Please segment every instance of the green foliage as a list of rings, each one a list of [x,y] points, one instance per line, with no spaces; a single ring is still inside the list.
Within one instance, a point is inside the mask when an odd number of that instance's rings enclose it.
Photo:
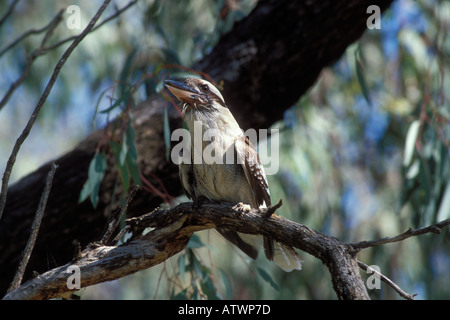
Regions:
[[[92,204],[95,208],[97,206],[99,198],[99,193],[100,185],[102,181],[106,171],[107,167],[106,155],[104,153],[96,152],[91,162],[89,167],[88,178],[82,189],[81,194],[80,192],[79,203],[85,200],[89,197]]]
[[[210,300],[224,299],[217,289],[215,282],[217,280],[213,275],[213,270],[200,261],[197,257],[195,250],[205,246],[197,235],[193,235],[189,241],[187,246],[183,253],[178,258],[178,275],[183,281],[187,281],[187,274],[189,274],[189,286],[176,293],[172,289],[171,298],[174,299],[202,299],[206,298]],[[230,283],[227,276],[222,272],[218,275],[220,275],[226,288],[226,297],[228,297],[231,291],[230,287]]]
[[[133,181],[138,185],[141,185],[140,173],[138,165],[138,155],[135,144],[135,133],[133,128],[130,122],[128,122],[126,131],[124,131],[121,143],[111,140],[110,145],[116,160],[116,164],[121,177],[121,179],[124,189],[124,193],[127,194],[130,186],[130,182]]]
[[[259,267],[257,267],[258,274],[268,283],[270,284],[270,286],[278,292],[280,291],[278,286],[277,284],[267,272],[263,268]]]
[[[450,157],[449,46],[447,25],[449,5],[444,1],[397,0],[394,6],[384,14],[380,30],[368,30],[356,44],[351,46],[336,64],[324,70],[316,85],[285,114],[285,119],[273,126],[280,129],[280,169],[277,175],[268,177],[273,200],[283,199],[283,205],[277,213],[348,242],[396,235],[410,227],[422,227],[450,217]],[[207,76],[187,67],[210,51],[222,34],[230,30],[234,22],[249,13],[256,1],[177,1],[141,1],[116,23],[108,23],[85,39],[66,65],[41,115],[28,144],[24,146],[13,173],[17,179],[48,160],[70,149],[96,127],[107,127],[113,134],[105,136],[89,166],[88,178],[79,197],[80,201],[89,199],[95,207],[100,203],[99,190],[106,171],[114,166],[125,197],[131,184],[145,185],[140,176],[131,108],[152,94],[162,94],[168,101],[163,123],[167,158],[170,151],[168,108],[176,107],[164,93],[164,79],[175,76]],[[326,268],[319,261],[305,256],[304,271],[285,273],[263,258],[250,262],[221,240],[193,236],[187,249],[161,266],[120,280],[120,286],[103,290],[99,297],[115,292],[117,298],[234,299],[238,298],[335,299]],[[430,235],[363,251],[357,257],[365,263],[378,265],[382,272],[410,293],[418,293],[420,299],[449,299],[450,239],[448,229],[438,236]],[[14,94],[3,111],[1,150],[11,150],[9,143],[16,139],[18,127],[29,114],[35,98],[42,91],[42,79],[50,74],[49,66],[60,57],[64,48],[60,47],[39,58],[33,66],[22,88]],[[30,28],[39,28],[52,19],[57,9],[52,1],[22,2],[16,16],[0,29],[0,38],[4,45]],[[42,39],[42,34],[35,34],[0,58],[0,67],[4,71],[1,84],[6,87],[23,71],[27,53],[35,49]],[[370,292],[375,298],[398,298],[394,292],[382,284],[382,289]],[[77,33],[66,28],[56,28],[50,43]],[[90,16],[99,4],[87,1],[79,3],[84,17]],[[113,126],[110,120],[118,116],[123,122]],[[90,298],[89,288],[82,297]],[[73,3],[62,1],[61,6]]]
[[[325,71],[315,86],[294,106],[286,112],[284,121],[273,126],[281,129],[280,170],[277,175],[268,177],[273,199],[283,199],[284,206],[277,213],[349,242],[396,235],[411,227],[423,227],[450,217],[450,111],[448,98],[442,93],[450,90],[442,75],[448,74],[450,66],[444,59],[426,54],[426,50],[449,52],[448,43],[430,50],[430,43],[417,36],[423,31],[409,27],[402,28],[394,21],[403,11],[395,7],[386,13],[381,30],[369,30],[357,44],[349,47],[339,62]],[[171,274],[165,265],[162,272],[167,278],[167,294],[158,286],[155,291],[165,298],[178,299],[281,298],[335,298],[326,269],[319,261],[306,257],[303,271],[286,274],[263,258],[250,263],[232,248],[224,249],[225,243],[212,244],[194,235],[185,250],[175,258]],[[199,27],[183,15],[195,9],[188,4],[182,10],[174,9],[162,2],[156,1],[146,12],[146,23],[152,26],[164,44],[145,67],[138,62],[141,58],[139,50],[127,55],[115,92],[116,97],[103,112],[109,113],[120,107],[119,112],[127,112],[131,101],[136,100],[144,84],[146,95],[163,93],[163,81],[172,76],[198,76],[195,70],[179,66],[190,62],[206,51],[230,25],[219,19],[212,34],[204,33],[196,39],[182,36]],[[365,250],[358,257],[362,262],[379,266],[382,272],[410,293],[418,293],[419,298],[448,298],[448,292],[450,255],[443,249],[450,245],[448,230],[438,237],[426,236],[410,239],[402,243]],[[130,177],[137,183],[134,160],[132,121],[128,116],[121,142],[110,142],[126,191]],[[422,17],[432,27],[440,18],[421,2]],[[375,298],[398,298],[392,290],[383,285],[381,290],[373,290],[369,293]],[[167,107],[164,119],[164,136],[167,158],[170,151],[170,129]],[[439,28],[430,28],[422,37],[439,38]],[[169,20],[190,24],[188,29],[166,25]],[[399,29],[390,32],[392,22]],[[208,30],[199,28],[199,34]],[[397,6],[407,6],[404,1]]]
[[[331,68],[324,71],[321,78],[311,91],[285,114],[285,120],[276,126],[283,129],[280,135],[282,168],[278,174],[269,178],[273,199],[282,198],[284,204],[279,213],[348,242],[353,242],[397,235],[410,228],[424,227],[448,218],[450,214],[449,200],[450,162],[450,102],[445,92],[450,92],[449,82],[444,80],[450,71],[448,60],[441,58],[450,52],[449,42],[429,40],[442,38],[447,34],[439,25],[446,18],[437,12],[448,9],[448,4],[438,3],[428,4],[403,0],[398,2],[386,13],[379,30],[368,30],[358,43],[348,48],[346,54]],[[448,248],[450,239],[448,230],[444,230],[439,236],[427,235],[388,245],[363,251],[357,256],[362,262],[379,266],[382,272],[408,292],[417,293],[419,299],[449,298],[449,291],[444,289],[450,278],[444,271],[450,268],[450,252],[438,248]],[[322,268],[312,267],[300,272],[321,291],[310,287],[310,293],[332,298],[334,293],[325,287]],[[382,284],[381,290],[373,290],[369,293],[376,298],[399,298],[392,290]]]

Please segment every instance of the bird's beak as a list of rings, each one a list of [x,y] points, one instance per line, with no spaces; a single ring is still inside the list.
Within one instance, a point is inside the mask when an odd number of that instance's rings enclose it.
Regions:
[[[188,86],[182,82],[170,80],[165,80],[165,85],[169,90],[170,92],[176,96],[178,100],[182,102],[186,102],[189,104],[194,104],[198,101],[200,92],[197,91]]]

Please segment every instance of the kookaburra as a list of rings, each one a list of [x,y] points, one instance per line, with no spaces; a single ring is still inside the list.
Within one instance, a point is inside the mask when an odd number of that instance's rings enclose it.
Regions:
[[[207,147],[214,151],[214,159],[220,158],[224,161],[191,161],[179,164],[179,172],[182,185],[187,196],[195,202],[203,198],[213,201],[248,204],[253,208],[265,207],[271,204],[270,195],[267,179],[256,149],[245,136],[242,130],[226,105],[224,99],[218,89],[209,82],[198,78],[187,78],[182,82],[166,80],[165,85],[177,98],[181,103],[182,112],[191,137],[195,137],[195,130],[201,130],[201,138],[206,130],[215,130],[217,134],[209,141],[202,141],[196,145],[194,139],[190,139],[190,153],[193,158],[195,153],[203,155],[203,151]],[[260,235],[245,234],[226,229],[218,229],[219,233],[253,259],[257,258],[259,248],[263,243],[265,254],[268,260],[272,260],[285,271],[291,271],[295,269],[301,269],[301,259],[293,248],[280,244]],[[227,156],[231,149],[236,153],[233,157]]]

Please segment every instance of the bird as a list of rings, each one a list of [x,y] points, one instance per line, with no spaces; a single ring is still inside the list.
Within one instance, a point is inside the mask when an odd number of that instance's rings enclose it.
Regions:
[[[182,161],[179,165],[179,174],[184,193],[196,203],[204,199],[215,202],[241,203],[252,208],[263,208],[271,205],[270,192],[266,175],[255,147],[245,135],[243,131],[232,114],[219,90],[207,80],[191,77],[180,81],[176,80],[165,80],[164,85],[179,101],[184,120],[191,137],[208,131],[214,132],[210,140],[197,143],[191,139],[189,143],[190,161]],[[257,259],[259,248],[263,245],[266,258],[280,267],[285,271],[300,270],[302,266],[302,259],[292,247],[274,241],[265,236],[242,233],[223,228],[216,228],[220,235],[236,246],[251,258]],[[204,156],[205,147],[214,150],[214,159],[223,161],[197,161],[196,156]],[[229,157],[230,151],[233,157]]]

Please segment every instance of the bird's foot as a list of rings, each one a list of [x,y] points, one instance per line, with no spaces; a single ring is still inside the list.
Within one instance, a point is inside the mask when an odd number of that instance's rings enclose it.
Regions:
[[[242,213],[245,213],[250,212],[251,208],[252,207],[248,204],[245,204],[241,202],[238,203],[238,204],[233,207],[233,209],[234,209]]]

